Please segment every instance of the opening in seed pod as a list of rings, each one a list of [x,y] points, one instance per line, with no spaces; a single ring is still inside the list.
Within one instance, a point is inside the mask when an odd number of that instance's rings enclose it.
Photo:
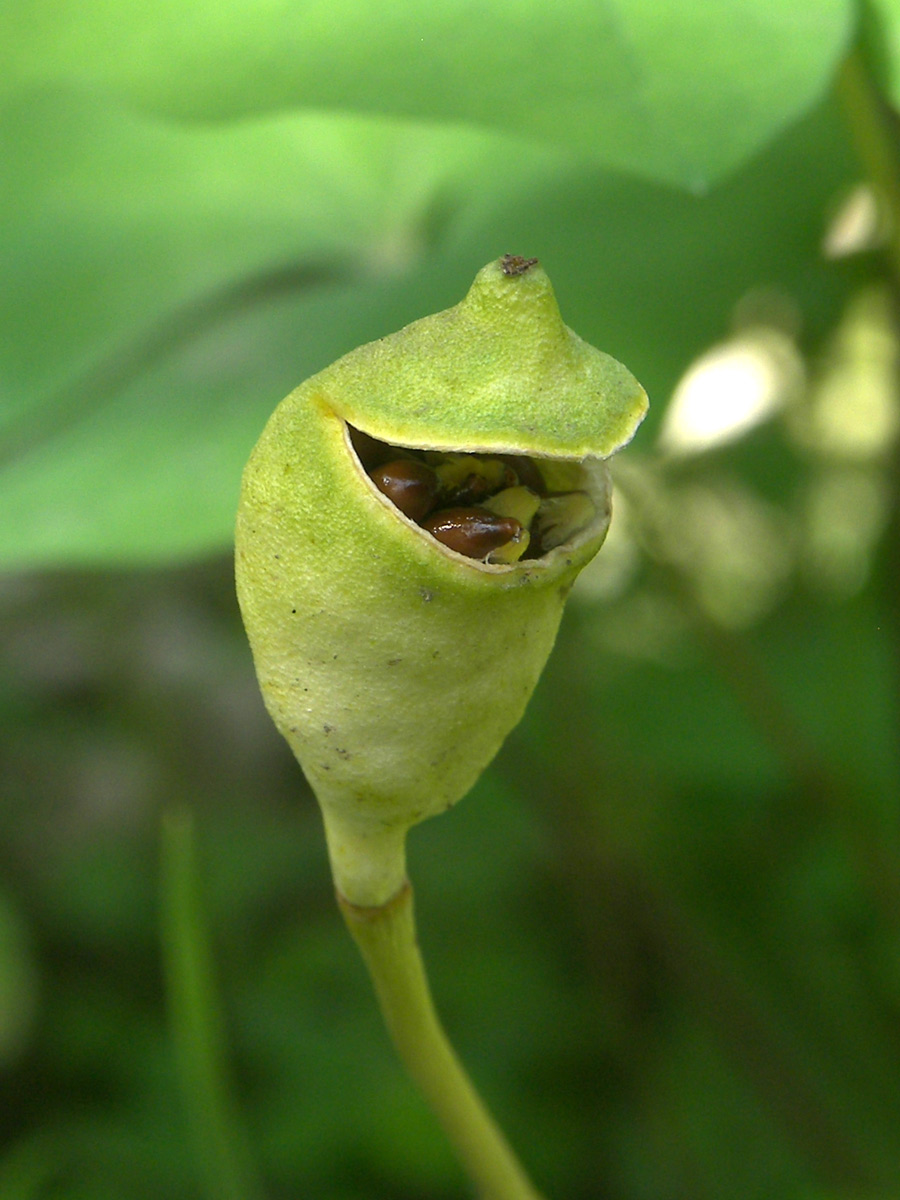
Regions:
[[[447,549],[489,567],[510,567],[521,561],[535,561],[605,528],[609,518],[609,484],[605,467],[600,459],[579,461],[506,453],[460,451],[393,445],[347,424],[349,443],[370,484],[407,518]]]

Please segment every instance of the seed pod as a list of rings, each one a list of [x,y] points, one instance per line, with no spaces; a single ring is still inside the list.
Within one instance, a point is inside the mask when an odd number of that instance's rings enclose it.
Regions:
[[[236,585],[263,695],[276,725],[289,742],[320,799],[337,887],[355,905],[380,905],[403,885],[405,831],[416,822],[453,804],[469,789],[521,715],[555,638],[564,597],[576,574],[603,542],[609,518],[609,491],[604,459],[629,440],[645,412],[647,396],[624,367],[583,342],[563,324],[549,281],[540,266],[522,258],[512,274],[497,261],[482,269],[462,303],[348,354],[297,388],[274,412],[245,470],[237,526]],[[553,491],[583,491],[591,498],[592,516],[567,542],[539,557],[501,564],[455,553],[399,511],[368,476],[354,448],[353,429],[396,450],[384,462],[411,451],[533,458],[543,479],[555,464]]]

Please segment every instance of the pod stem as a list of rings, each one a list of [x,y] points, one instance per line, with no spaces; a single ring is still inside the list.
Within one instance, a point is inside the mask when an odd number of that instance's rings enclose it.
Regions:
[[[401,1060],[431,1106],[483,1200],[541,1200],[462,1067],[445,1034],[434,1007],[416,936],[412,887],[408,882],[386,904],[366,908],[352,904],[338,893],[338,902],[346,923],[361,952],[373,982],[384,1020]]]

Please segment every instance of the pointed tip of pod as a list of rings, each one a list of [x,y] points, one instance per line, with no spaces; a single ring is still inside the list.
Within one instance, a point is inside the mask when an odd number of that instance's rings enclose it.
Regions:
[[[533,293],[553,291],[549,279],[538,258],[507,254],[501,258],[490,262],[477,273],[473,286],[473,290],[490,284],[491,280],[501,287],[506,286],[516,289],[520,293]]]
[[[537,260],[509,254],[481,268],[465,298],[456,306],[420,320],[387,337],[351,352],[303,386],[314,390],[318,399],[356,428],[392,444],[427,449],[512,453],[565,458],[607,457],[631,439],[647,409],[646,394],[628,370],[611,357],[587,344],[563,323],[549,277]]]
[[[555,336],[563,345],[567,331],[560,314],[551,281],[537,259],[508,254],[493,261],[479,271],[461,305],[473,318],[507,324],[517,321],[525,321],[540,329],[544,338]]]

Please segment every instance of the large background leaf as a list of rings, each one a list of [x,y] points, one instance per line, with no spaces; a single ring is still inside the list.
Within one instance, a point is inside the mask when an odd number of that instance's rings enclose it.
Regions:
[[[217,130],[175,129],[99,111],[91,103],[66,127],[50,101],[22,155],[21,175],[34,178],[33,200],[9,221],[16,285],[8,294],[8,378],[15,383],[20,419],[9,426],[0,505],[0,558],[10,562],[153,562],[212,550],[229,542],[240,469],[269,412],[288,390],[346,350],[460,299],[477,267],[507,247],[539,248],[558,290],[565,317],[581,334],[628,363],[654,397],[665,396],[688,361],[725,332],[724,313],[753,286],[781,287],[808,305],[807,320],[822,327],[833,312],[838,278],[819,257],[825,210],[852,178],[834,112],[825,107],[734,179],[704,199],[612,175],[508,140],[455,132],[376,126],[348,119],[284,118],[242,126],[239,142]],[[90,172],[67,171],[80,129],[93,153]],[[777,179],[778,208],[769,203]]]
[[[883,1200],[897,1191],[900,865],[898,826],[897,332],[890,279],[839,109],[823,95],[848,30],[838,3],[394,4],[142,5],[46,1],[8,5],[2,21],[0,225],[0,563],[0,595],[0,889],[14,936],[0,950],[9,999],[0,1075],[0,1196],[17,1200],[198,1200],[198,1173],[179,1092],[160,981],[157,861],[160,810],[191,805],[241,1112],[268,1196],[450,1200],[465,1186],[435,1122],[392,1059],[358,960],[335,913],[320,820],[300,774],[263,710],[234,599],[229,540],[240,467],[272,407],[297,381],[354,345],[459,299],[482,263],[506,251],[542,256],[571,326],[627,363],[652,393],[652,414],[616,463],[615,515],[607,545],[573,591],[554,656],[522,724],[466,802],[411,837],[410,864],[438,1004],[466,1061],[547,1196],[618,1200]],[[696,355],[725,340],[782,375],[776,404],[707,450],[665,439],[687,409],[667,398]],[[726,416],[754,372],[745,370],[706,394]]]
[[[8,89],[34,83],[79,83],[172,115],[221,118],[298,106],[362,111],[481,125],[541,139],[610,165],[699,188],[731,168],[819,99],[849,34],[852,6],[845,0],[711,0],[699,6],[689,0],[571,0],[552,6],[537,0],[492,0],[476,5],[459,0],[425,4],[402,0],[323,0],[298,4],[287,0],[217,4],[205,0],[191,5],[32,0],[8,16],[0,72]]]

